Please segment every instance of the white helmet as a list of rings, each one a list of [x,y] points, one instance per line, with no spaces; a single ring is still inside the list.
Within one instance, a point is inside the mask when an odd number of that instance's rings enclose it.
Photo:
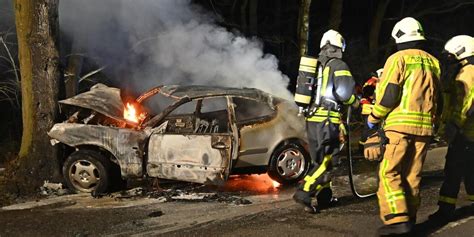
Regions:
[[[474,38],[470,36],[466,35],[460,35],[454,37],[447,41],[447,42],[444,47],[445,50],[455,56],[457,60],[461,60],[470,56],[474,56]]]
[[[342,52],[344,52],[346,45],[345,41],[341,34],[338,32],[334,30],[328,30],[328,31],[324,33],[320,43],[320,48],[323,48],[328,42],[329,44],[342,49]]]
[[[395,40],[397,44],[402,43],[410,42],[413,41],[426,40],[424,36],[424,32],[422,27],[420,23],[415,19],[410,17],[406,17],[395,24],[391,34],[392,36]]]
[[[378,78],[381,78],[383,72],[383,68],[381,68],[377,70],[376,73]]]

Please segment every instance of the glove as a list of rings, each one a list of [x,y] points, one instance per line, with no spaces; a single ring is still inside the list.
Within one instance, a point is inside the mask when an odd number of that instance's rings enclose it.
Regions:
[[[378,125],[379,124],[374,124],[370,122],[367,122],[368,128],[371,129],[375,129]]]
[[[346,142],[347,131],[345,126],[342,122],[339,126],[339,141],[342,145],[343,144]]]
[[[381,130],[377,130],[379,131],[372,130],[372,134],[368,137],[364,145],[364,156],[367,160],[372,161],[378,161],[382,160],[384,151],[385,151],[385,146],[388,142],[388,140],[385,136],[384,132]]]

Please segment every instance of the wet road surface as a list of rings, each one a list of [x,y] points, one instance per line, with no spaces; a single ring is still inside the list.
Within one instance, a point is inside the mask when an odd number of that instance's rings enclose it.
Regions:
[[[333,183],[335,194],[340,200],[339,205],[325,210],[318,214],[312,215],[303,212],[301,207],[290,199],[296,187],[278,187],[265,175],[240,176],[232,178],[224,187],[216,188],[182,184],[163,184],[165,190],[173,189],[174,197],[146,192],[137,188],[127,193],[117,193],[99,198],[94,198],[87,194],[69,195],[51,198],[4,207],[0,210],[0,236],[95,236],[99,235],[122,236],[317,236],[374,236],[376,230],[381,224],[378,218],[377,198],[358,199],[353,196],[348,184],[347,169],[341,168],[337,173],[337,177]],[[442,227],[436,227],[426,222],[427,216],[436,210],[436,204],[444,162],[445,147],[430,151],[425,167],[422,188],[422,206],[419,212],[417,230],[417,236],[424,236],[430,234],[436,236],[474,236],[474,219],[465,207],[457,212],[457,220]],[[367,193],[375,189],[376,178],[374,172],[367,172],[367,165],[361,164],[356,169],[355,181],[359,191]],[[466,206],[465,193],[461,191],[459,206]]]

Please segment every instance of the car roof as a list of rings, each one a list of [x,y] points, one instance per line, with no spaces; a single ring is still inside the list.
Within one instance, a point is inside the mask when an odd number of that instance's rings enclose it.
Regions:
[[[231,96],[244,97],[256,99],[268,99],[268,94],[260,90],[253,88],[241,88],[223,87],[213,86],[191,85],[182,86],[178,85],[171,85],[167,86],[163,86],[160,91],[162,94],[179,99],[186,97],[193,99],[208,97],[227,96]]]

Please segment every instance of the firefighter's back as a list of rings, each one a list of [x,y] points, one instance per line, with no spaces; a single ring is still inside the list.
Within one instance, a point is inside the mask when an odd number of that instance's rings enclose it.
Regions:
[[[421,136],[429,136],[433,135],[433,127],[434,119],[436,115],[440,73],[440,69],[438,60],[430,54],[420,49],[407,49],[399,51],[391,56],[387,61],[387,70],[382,77],[380,89],[385,90],[381,98],[381,105],[387,104],[394,109],[387,115],[384,126],[385,130],[391,130],[403,133]]]

